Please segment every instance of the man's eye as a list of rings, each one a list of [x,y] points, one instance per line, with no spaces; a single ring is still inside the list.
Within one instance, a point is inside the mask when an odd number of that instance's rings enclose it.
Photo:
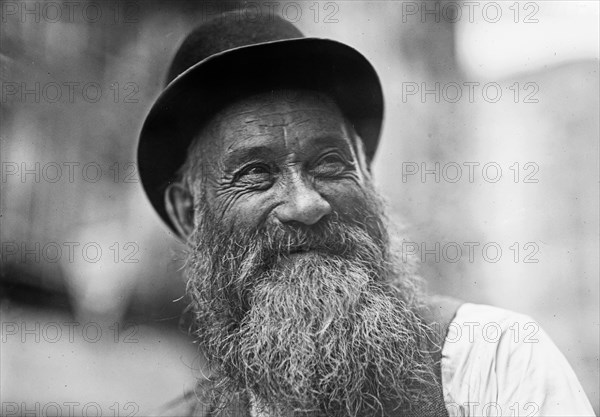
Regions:
[[[315,167],[315,171],[319,174],[333,174],[340,173],[346,168],[346,164],[344,160],[338,155],[334,154],[330,154],[320,158]]]
[[[337,155],[328,155],[324,157],[319,161],[322,164],[331,164],[338,163],[343,164],[343,160]]]
[[[270,167],[264,164],[253,164],[244,168],[238,173],[238,177],[250,176],[267,175],[271,173]]]

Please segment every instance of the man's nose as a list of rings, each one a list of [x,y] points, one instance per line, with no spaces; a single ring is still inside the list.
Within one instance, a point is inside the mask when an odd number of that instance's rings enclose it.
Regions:
[[[325,216],[331,213],[332,209],[328,201],[309,183],[303,178],[296,176],[296,178],[290,179],[282,191],[284,202],[275,208],[275,217],[282,223],[290,223],[297,222],[306,225],[312,225],[316,223]]]

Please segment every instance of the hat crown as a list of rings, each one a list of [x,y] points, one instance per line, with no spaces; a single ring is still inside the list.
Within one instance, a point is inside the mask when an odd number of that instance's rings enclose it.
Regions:
[[[167,85],[182,73],[197,63],[211,56],[224,51],[240,47],[267,42],[305,37],[294,25],[278,16],[269,14],[265,16],[261,15],[251,18],[238,11],[233,11],[220,14],[199,26],[187,36],[179,48],[169,68],[166,84]]]

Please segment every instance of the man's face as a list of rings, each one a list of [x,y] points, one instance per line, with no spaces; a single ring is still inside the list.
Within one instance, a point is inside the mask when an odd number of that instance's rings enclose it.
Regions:
[[[191,186],[195,210],[186,270],[199,341],[213,373],[216,392],[248,395],[273,415],[332,416],[374,415],[389,400],[396,406],[417,395],[412,383],[429,379],[430,371],[423,346],[426,330],[415,313],[419,300],[415,278],[405,264],[394,259],[382,206],[370,182],[345,121],[336,105],[316,93],[296,92],[295,100],[273,99],[269,94],[248,98],[222,110],[202,132],[201,142],[189,157],[203,169]]]
[[[204,132],[206,138],[204,159],[206,163],[206,199],[212,211],[218,213],[219,221],[226,227],[256,228],[264,225],[285,224],[311,226],[334,211],[345,212],[365,207],[365,177],[357,158],[351,134],[342,115],[336,105],[325,97],[315,93],[298,92],[287,99],[275,98],[268,93],[245,100],[225,109]]]

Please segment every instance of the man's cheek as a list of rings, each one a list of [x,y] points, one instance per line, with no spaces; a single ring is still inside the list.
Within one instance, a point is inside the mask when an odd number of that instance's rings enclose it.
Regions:
[[[211,188],[208,194],[208,205],[214,219],[219,222],[223,230],[230,230],[235,227],[242,226],[244,222],[248,220],[253,210],[252,205],[248,203],[248,198],[237,190],[220,187]]]
[[[369,206],[368,193],[364,192],[359,185],[353,182],[350,184],[332,184],[323,190],[323,195],[328,201],[334,210],[335,211],[343,215],[352,217],[361,215],[365,213]]]
[[[269,206],[259,199],[255,198],[248,198],[242,197],[228,207],[223,216],[223,220],[227,227],[237,233],[251,233],[260,228],[264,223],[268,221],[269,215]]]

